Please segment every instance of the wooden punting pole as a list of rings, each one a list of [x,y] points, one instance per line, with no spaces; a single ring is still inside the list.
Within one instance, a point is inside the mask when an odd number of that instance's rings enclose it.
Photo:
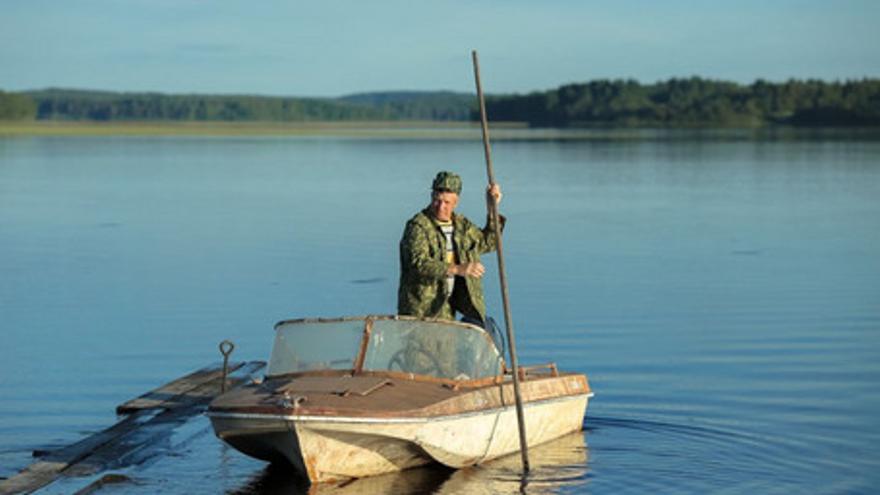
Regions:
[[[530,470],[527,441],[522,400],[520,392],[518,366],[513,325],[511,315],[502,244],[502,234],[496,201],[488,201],[489,214],[494,226],[497,243],[497,255],[505,321],[511,364],[513,371],[513,381],[520,440],[522,462],[524,473]],[[496,185],[492,163],[487,116],[481,81],[477,50],[473,50],[472,55],[475,79],[480,111],[482,135],[488,180],[490,186]]]

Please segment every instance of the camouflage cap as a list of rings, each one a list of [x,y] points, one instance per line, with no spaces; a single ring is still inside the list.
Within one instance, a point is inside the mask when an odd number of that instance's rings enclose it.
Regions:
[[[462,187],[462,179],[456,174],[449,171],[441,171],[436,176],[432,184],[432,191],[446,191],[460,194]]]

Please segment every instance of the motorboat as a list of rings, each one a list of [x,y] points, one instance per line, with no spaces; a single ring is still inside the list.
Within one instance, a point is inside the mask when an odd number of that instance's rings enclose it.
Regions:
[[[520,443],[512,371],[506,366],[501,343],[490,331],[470,323],[399,316],[363,316],[285,320],[275,325],[275,338],[265,377],[216,397],[207,412],[217,437],[244,454],[271,462],[289,463],[312,483],[378,475],[436,462],[455,468],[470,466],[520,451]],[[541,444],[582,429],[588,401],[593,396],[587,377],[582,373],[560,372],[552,362],[517,369],[528,446]]]

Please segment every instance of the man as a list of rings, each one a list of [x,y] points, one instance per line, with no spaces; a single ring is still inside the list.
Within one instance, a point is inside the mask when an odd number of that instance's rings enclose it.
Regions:
[[[480,259],[481,254],[495,250],[498,245],[493,226],[488,219],[485,228],[480,229],[465,217],[455,212],[462,186],[461,178],[452,172],[442,171],[437,174],[432,184],[432,193],[430,205],[410,219],[406,225],[400,244],[400,259],[401,269],[398,296],[398,314],[447,319],[455,319],[456,311],[472,322],[483,324],[486,312],[481,279],[485,271]],[[499,204],[502,196],[499,185],[487,188],[487,200]],[[503,227],[504,218],[500,217]]]

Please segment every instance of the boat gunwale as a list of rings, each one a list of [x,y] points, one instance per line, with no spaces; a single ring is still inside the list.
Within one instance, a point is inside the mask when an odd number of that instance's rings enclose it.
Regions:
[[[515,404],[506,404],[495,407],[453,414],[426,416],[400,417],[394,418],[375,416],[349,416],[308,414],[304,415],[290,414],[276,414],[253,412],[207,411],[206,415],[211,418],[242,419],[260,419],[307,422],[348,423],[386,423],[390,424],[411,423],[424,423],[432,421],[445,421],[504,412],[515,408]],[[557,402],[576,400],[583,397],[589,400],[594,397],[594,392],[589,390],[583,393],[552,397],[526,402],[523,406],[532,407]]]
[[[492,385],[500,385],[511,382],[512,378],[512,371],[506,369],[504,373],[489,377],[463,380],[458,380],[408,372],[388,370],[363,370],[359,371],[355,369],[324,369],[320,370],[310,370],[274,375],[266,375],[265,381],[273,380],[287,380],[310,376],[369,377],[383,377],[425,383],[439,384],[456,391],[462,389],[474,389]],[[526,369],[528,367],[520,367],[521,372],[525,371],[524,380],[581,375],[586,376],[585,374],[576,372],[558,371],[553,375],[550,371],[541,373]]]

